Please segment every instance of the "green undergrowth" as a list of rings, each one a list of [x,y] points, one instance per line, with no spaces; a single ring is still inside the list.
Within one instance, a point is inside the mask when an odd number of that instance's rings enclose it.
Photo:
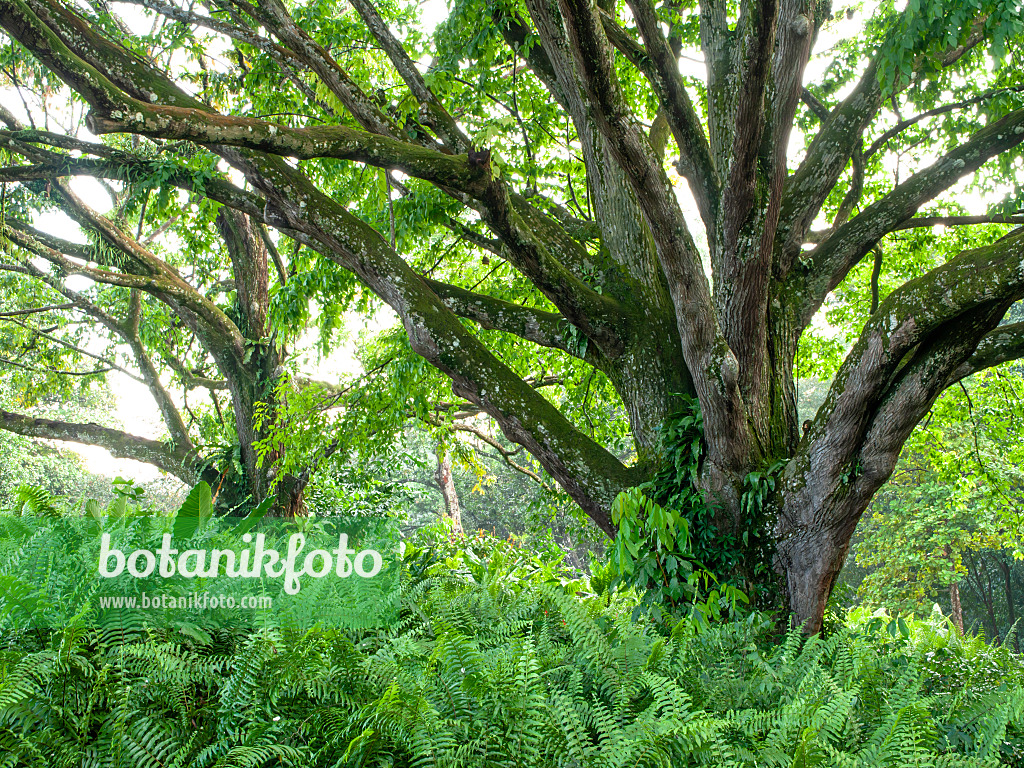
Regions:
[[[774,620],[761,614],[713,623],[689,618],[667,627],[634,618],[635,594],[595,592],[595,585],[512,543],[481,536],[451,541],[437,535],[406,546],[401,620],[389,630],[293,634],[272,628],[255,635],[150,634],[75,630],[3,636],[0,648],[0,766],[514,766],[967,766],[1024,764],[1024,668],[1010,651],[957,635],[940,616],[927,621],[893,621],[881,616],[857,616],[825,638],[773,633]]]

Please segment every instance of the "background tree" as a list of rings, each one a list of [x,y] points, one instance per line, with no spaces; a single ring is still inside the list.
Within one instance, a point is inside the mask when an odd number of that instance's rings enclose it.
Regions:
[[[859,593],[866,602],[904,613],[927,613],[934,602],[941,601],[956,625],[963,631],[964,623],[960,583],[969,576],[968,563],[973,562],[972,551],[1000,547],[1002,543],[997,527],[991,519],[978,519],[971,509],[950,493],[951,489],[940,484],[926,482],[919,485],[888,488],[877,497],[872,507],[876,510],[863,526],[863,539],[856,544],[856,563],[869,571],[859,586]]]
[[[1024,291],[1024,235],[989,226],[963,253],[947,242],[916,250],[883,280],[893,241],[922,227],[1019,223],[1016,193],[981,216],[962,215],[940,197],[966,176],[983,191],[1015,170],[1024,127],[1019,81],[1021,23],[1016,3],[996,0],[956,5],[927,0],[898,11],[888,2],[823,53],[828,66],[805,88],[805,71],[820,34],[832,22],[829,6],[804,0],[681,3],[457,2],[431,41],[417,31],[410,7],[238,1],[197,6],[137,0],[148,12],[131,26],[102,3],[70,7],[53,0],[0,0],[0,22],[12,40],[6,64],[16,84],[31,84],[45,100],[64,84],[74,93],[67,131],[8,131],[2,136],[14,160],[0,178],[56,202],[118,247],[125,257],[101,259],[7,220],[3,234],[20,249],[48,261],[45,276],[73,271],[153,297],[176,313],[228,380],[236,417],[262,395],[276,355],[243,300],[237,322],[108,218],[89,214],[59,178],[79,174],[112,180],[155,179],[222,206],[217,217],[277,229],[296,286],[278,291],[283,307],[321,296],[332,306],[382,300],[398,315],[410,349],[450,380],[455,396],[490,416],[509,439],[525,447],[604,531],[614,534],[609,507],[620,491],[652,477],[665,455],[662,427],[681,405],[678,395],[697,396],[705,433],[693,482],[716,512],[703,525],[773,558],[795,620],[815,632],[860,515],[893,470],[904,442],[943,390],[975,372],[1024,354],[1021,324],[998,325]],[[803,430],[797,416],[794,374],[802,340],[831,293],[858,287],[872,298],[860,331],[839,367],[823,404]],[[622,446],[620,425],[594,427],[540,386],[552,367],[594,373],[621,403],[632,445]],[[748,530],[748,477],[781,466],[754,530]],[[83,112],[89,132],[115,136],[101,144],[76,138]],[[704,72],[682,75],[680,60],[703,55]],[[691,192],[695,217],[685,214],[683,186]],[[240,451],[247,456],[250,435],[239,425]],[[193,449],[181,436],[173,442],[182,457]]]
[[[274,381],[285,352],[268,327],[270,244],[263,227],[235,210],[175,199],[153,189],[150,178],[139,183],[125,181],[118,190],[106,185],[113,208],[108,216],[100,215],[58,178],[23,185],[6,198],[4,225],[11,258],[0,269],[9,274],[3,319],[13,354],[4,360],[27,391],[42,391],[69,378],[87,383],[115,370],[147,386],[170,437],[163,443],[91,423],[27,417],[19,413],[0,411],[0,427],[18,434],[100,445],[116,456],[151,463],[189,484],[203,478],[222,491],[229,507],[248,497],[262,499],[270,491],[269,467],[257,467],[257,406],[270,407]],[[78,226],[85,244],[47,234],[32,225],[32,212],[56,211]],[[302,480],[291,478],[276,485],[282,509],[293,512],[301,503]],[[225,442],[237,453],[235,460],[212,462],[196,448],[196,432],[208,443]],[[195,388],[206,392],[215,414],[203,425],[189,407],[187,393]],[[173,231],[179,253],[161,258],[157,238],[179,220]],[[173,376],[183,393],[181,403],[168,391],[160,374]],[[61,161],[59,156],[46,149],[29,149],[35,160]],[[15,131],[26,128],[13,115],[0,111],[0,117]],[[148,213],[164,219],[153,231],[144,233]],[[198,184],[204,176],[201,168],[193,173]],[[229,395],[222,409],[219,392]],[[277,279],[286,280],[286,272],[278,270]]]

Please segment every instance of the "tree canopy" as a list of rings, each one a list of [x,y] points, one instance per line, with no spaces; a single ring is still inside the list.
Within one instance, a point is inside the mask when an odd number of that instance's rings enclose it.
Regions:
[[[169,439],[158,442],[107,427],[0,411],[0,427],[20,434],[95,443],[193,481],[205,477],[242,499],[274,493],[282,510],[295,512],[316,469],[333,454],[385,442],[412,416],[443,434],[468,433],[529,473],[542,468],[608,535],[616,535],[611,505],[621,491],[654,480],[689,485],[693,494],[653,489],[685,501],[695,541],[724,538],[736,545],[737,578],[762,581],[773,568],[795,620],[815,632],[860,516],[892,472],[906,440],[946,387],[1024,354],[1024,323],[1006,320],[1024,288],[1020,143],[1024,142],[1021,14],[1016,0],[882,2],[868,11],[803,0],[599,3],[457,0],[430,35],[420,26],[416,4],[212,0],[208,2],[0,0],[0,23],[11,43],[3,48],[2,292],[11,351],[0,364],[26,390],[122,370],[146,384],[162,414]],[[294,352],[312,325],[328,351],[347,311],[369,312],[383,303],[402,326],[365,346],[363,377],[339,384],[308,381]],[[801,375],[830,380],[824,403],[801,424],[796,395]],[[484,416],[539,464],[532,469],[482,422]],[[700,432],[670,427],[696,402]],[[87,201],[71,179],[84,176],[106,191]],[[52,212],[73,227],[60,237],[39,222]],[[205,391],[197,414],[180,395]]]

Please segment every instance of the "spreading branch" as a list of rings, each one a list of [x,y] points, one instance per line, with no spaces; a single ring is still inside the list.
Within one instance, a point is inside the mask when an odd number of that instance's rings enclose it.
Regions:
[[[949,382],[950,386],[970,375],[1000,364],[1024,358],[1024,323],[1002,325],[981,339],[973,355],[955,371]]]
[[[565,318],[557,314],[524,306],[431,279],[425,279],[426,283],[456,315],[476,321],[482,328],[499,330],[512,334],[541,346],[570,351],[564,339],[563,327],[568,327]]]
[[[679,171],[690,183],[703,220],[709,233],[715,231],[719,193],[719,181],[713,165],[706,136],[685,87],[678,65],[678,61],[662,31],[653,4],[647,0],[631,0],[630,5],[646,49],[634,61],[648,77],[657,94],[680,154]],[[605,26],[618,26],[605,13]]]
[[[879,242],[882,237],[913,216],[920,206],[980,167],[989,159],[1024,142],[1024,110],[1018,110],[982,129],[968,140],[942,157],[932,165],[914,175],[840,227],[811,253],[803,276],[809,288],[802,309],[803,320],[806,324],[829,292],[841,282],[852,267]]]
[[[131,459],[153,465],[177,477],[187,484],[193,484],[200,479],[201,471],[198,456],[188,448],[179,448],[174,444],[151,440],[92,423],[83,424],[40,418],[34,418],[0,409],[0,429],[29,437],[63,441],[96,446],[106,449],[114,457]]]

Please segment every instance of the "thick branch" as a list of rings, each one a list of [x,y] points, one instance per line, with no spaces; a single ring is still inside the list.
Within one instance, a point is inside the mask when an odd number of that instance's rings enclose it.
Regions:
[[[154,118],[134,116],[115,127],[143,134],[190,139],[200,143],[226,145],[299,157],[331,156],[363,162],[381,167],[398,169],[445,187],[459,190],[480,200],[485,207],[484,218],[518,258],[512,262],[538,284],[546,294],[599,344],[601,331],[591,330],[587,312],[581,311],[581,296],[590,308],[609,303],[559,265],[547,246],[542,246],[512,211],[513,206],[528,214],[534,213],[528,203],[517,197],[510,199],[503,183],[489,180],[487,160],[471,162],[467,156],[452,156],[404,142],[343,127],[287,128],[257,120],[227,117],[189,109],[159,108],[142,105]],[[563,248],[579,248],[564,232],[554,233],[549,228],[547,244]],[[541,249],[549,252],[544,259],[537,255]],[[105,128],[94,124],[94,131],[103,132]],[[533,218],[546,218],[538,210]],[[606,306],[597,315],[609,310]]]
[[[385,136],[397,137],[402,134],[399,128],[357,85],[322,46],[296,24],[283,4],[277,0],[259,0],[259,5],[266,22],[277,36],[288,45],[293,53],[312,71],[318,76],[366,131]]]
[[[629,0],[650,61],[650,66],[644,70],[655,88],[677,145],[681,153],[679,171],[690,183],[703,220],[709,234],[715,231],[719,186],[706,137],[684,85],[677,59],[661,31],[660,23],[650,0]]]
[[[734,73],[739,85],[735,109],[731,116],[731,157],[723,185],[722,203],[720,216],[722,235],[721,249],[728,254],[735,253],[738,236],[748,223],[754,210],[759,182],[763,181],[757,167],[763,133],[767,122],[765,98],[775,40],[775,22],[777,7],[775,0],[756,0],[742,4],[743,9],[738,27],[743,30],[741,45],[740,72]]]
[[[882,101],[881,85],[878,78],[878,58],[871,60],[851,93],[830,114],[813,140],[800,166],[787,181],[781,206],[779,227],[775,239],[780,271],[785,276],[799,253],[800,245],[822,205],[842,174],[855,149],[861,144],[864,131],[875,118]],[[935,57],[920,56],[914,64],[914,69],[918,70],[931,60],[943,67],[951,66],[985,37],[982,20],[976,21],[966,42]]]
[[[873,61],[867,68],[852,92],[829,114],[808,149],[804,160],[786,183],[782,198],[776,244],[782,274],[786,274],[799,251],[799,246],[827,196],[839,179],[856,147],[861,145],[863,132],[874,117],[881,103],[881,92],[877,80],[877,68]]]
[[[426,84],[422,76],[403,46],[394,36],[370,0],[351,0],[352,4],[363,20],[372,35],[383,48],[394,66],[421,106],[420,115],[421,122],[435,130],[455,154],[468,153],[472,148],[471,142]]]
[[[770,85],[768,111],[772,160],[776,175],[772,182],[780,187],[785,177],[788,145],[794,118],[800,101],[810,102],[803,94],[810,96],[802,86],[805,69],[822,20],[818,14],[825,10],[818,3],[808,0],[781,0],[776,32],[777,39],[772,66],[772,81]]]
[[[527,447],[606,532],[614,532],[607,512],[617,491],[634,483],[635,472],[580,432],[551,404],[486,349],[377,232],[321,192],[304,175],[278,157],[224,147],[222,135],[206,131],[221,118],[176,87],[144,61],[136,60],[101,38],[80,21],[59,20],[66,34],[60,39],[20,0],[0,0],[0,24],[102,113],[122,112],[121,119],[135,121],[135,114],[162,113],[168,108],[150,106],[161,103],[191,109],[186,113],[200,125],[196,130],[216,152],[240,169],[267,199],[264,220],[354,272],[370,289],[390,304],[403,320],[413,349],[452,379],[454,393],[477,403],[496,419],[509,438]],[[528,257],[526,267],[534,267],[550,278],[555,258],[523,228],[505,187],[472,168],[473,181],[481,180],[486,217],[513,252],[522,247]],[[562,289],[570,301],[585,301],[590,310],[597,292],[576,290],[579,281],[565,273],[571,285]],[[455,171],[452,162],[469,164],[464,160],[432,152],[422,161]],[[271,146],[279,146],[280,136],[270,137],[268,124],[254,126]],[[615,303],[605,300],[598,305],[606,309]],[[367,143],[361,135],[358,142],[365,151]],[[131,94],[135,102],[125,101],[124,94]],[[235,118],[224,118],[229,129]]]
[[[920,206],[980,167],[990,158],[1024,142],[1024,110],[1018,110],[983,129],[928,168],[916,174],[842,226],[811,253],[805,277],[808,288],[802,308],[802,321],[806,324],[829,292],[841,282],[852,267],[888,233],[910,218]]]
[[[30,417],[0,409],[0,429],[30,437],[72,442],[105,448],[112,456],[131,459],[153,465],[177,477],[187,484],[192,484],[198,481],[201,472],[197,456],[192,450],[179,448],[172,444],[147,439],[92,423],[85,424]]]
[[[197,179],[187,168],[171,169],[169,175],[166,165],[157,166],[151,159],[137,157],[127,152],[111,149],[102,145],[38,131],[14,132],[0,131],[0,145],[32,161],[33,165],[0,167],[0,181],[20,181],[45,180],[75,175],[118,180],[142,178],[160,173],[166,176],[166,182],[190,192],[196,192]],[[203,195],[249,215],[262,218],[263,201],[256,196],[220,178],[202,178]],[[37,142],[94,155],[101,159],[86,156],[74,157],[34,146],[31,142]]]
[[[114,109],[95,109],[88,117],[89,129],[98,134],[128,132],[167,139],[182,139],[208,145],[227,145],[299,159],[326,157],[356,161],[391,170],[398,170],[418,178],[477,196],[485,176],[482,165],[471,163],[467,155],[449,155],[417,145],[343,126],[319,126],[296,128],[251,118],[228,116],[187,108],[151,106],[132,99],[124,99],[123,104]]]
[[[975,365],[994,364],[1020,351],[1019,325],[995,328],[1011,304],[1024,295],[1024,230],[1019,230],[988,247],[960,254],[941,266],[893,291],[872,315],[833,382],[828,395],[785,472],[787,508],[780,520],[780,553],[797,553],[801,538],[823,530],[835,537],[840,527],[848,526],[848,534],[873,493],[890,475],[903,444],[912,429],[945,387],[973,371]]]
[[[988,247],[963,253],[919,278],[912,280],[889,294],[869,320],[861,336],[836,376],[827,399],[804,440],[825,439],[844,450],[859,444],[859,430],[864,428],[878,401],[891,385],[909,353],[947,325],[996,305],[1007,306],[1024,294],[1024,230],[1018,230]]]
[[[539,345],[568,351],[560,326],[568,323],[561,315],[531,308],[434,280],[425,278],[426,283],[456,315],[474,320],[482,327],[507,332]]]
[[[1007,362],[1024,358],[1024,323],[1003,325],[988,334],[980,341],[973,355],[954,372],[949,384],[953,384],[966,377],[985,369]]]
[[[242,319],[242,333],[250,340],[258,341],[267,335],[267,315],[269,308],[269,253],[263,238],[260,233],[261,225],[254,224],[249,217],[228,208],[222,208],[217,214],[216,225],[227,246]]]
[[[288,230],[290,235],[354,272],[370,289],[387,301],[402,319],[414,350],[453,380],[453,392],[479,405],[498,422],[509,438],[527,447],[606,532],[614,532],[608,516],[609,503],[619,489],[630,483],[631,473],[615,457],[577,431],[560,412],[485,348],[376,231],[316,189],[305,176],[281,162],[261,164],[258,169],[239,156],[231,161],[244,170],[252,183],[268,197],[268,217],[273,225]],[[499,215],[511,216],[511,207],[500,186],[492,184],[494,198],[488,201],[488,210],[499,209]],[[304,200],[308,204],[302,208],[293,201]],[[539,251],[538,259],[551,258]]]

